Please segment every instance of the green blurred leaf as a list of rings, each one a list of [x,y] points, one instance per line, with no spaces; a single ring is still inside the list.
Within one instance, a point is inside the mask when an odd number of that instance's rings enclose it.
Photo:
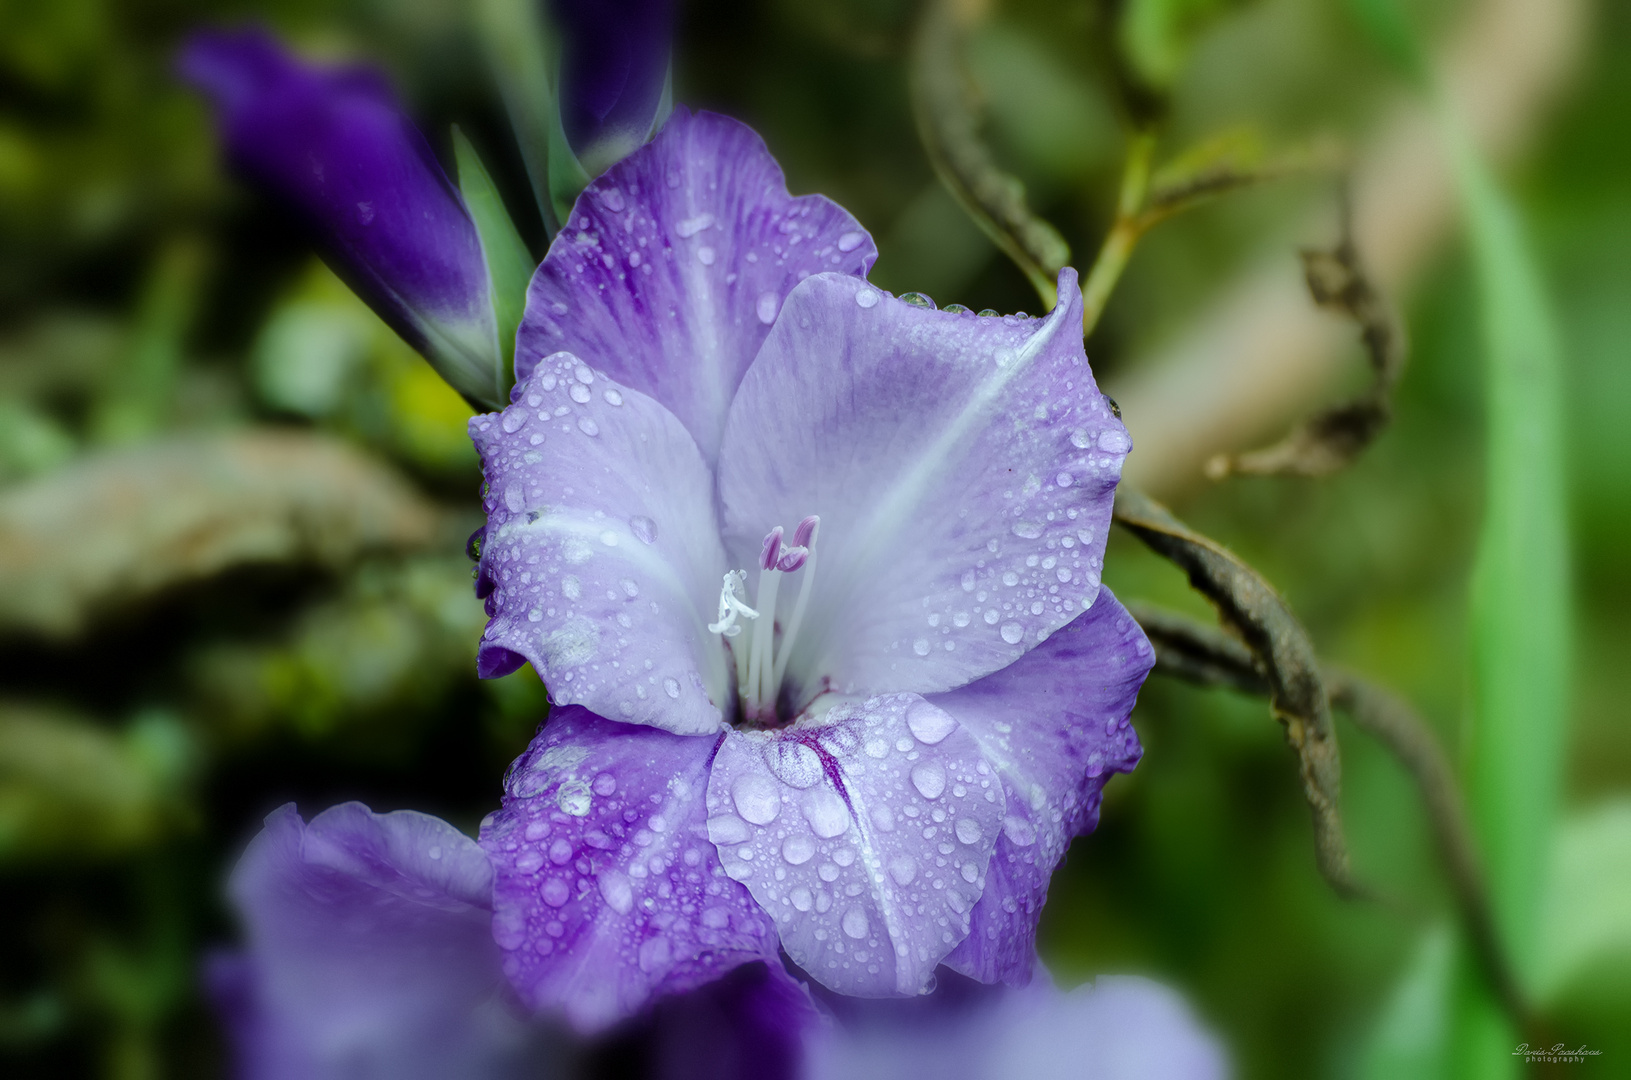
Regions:
[[[183,361],[185,338],[192,325],[205,264],[205,251],[198,241],[185,237],[172,241],[158,256],[139,302],[125,362],[116,369],[92,419],[92,434],[101,441],[129,442],[151,434],[165,425]]]
[[[1244,0],[1128,0],[1123,9],[1119,29],[1119,44],[1126,59],[1136,73],[1152,87],[1168,88],[1177,80],[1196,37],[1217,17],[1240,4]]]
[[[20,402],[0,398],[0,481],[42,472],[61,464],[72,455],[76,447],[73,438],[50,417]]]
[[[102,856],[149,844],[166,833],[185,813],[185,782],[193,772],[197,752],[188,731],[167,714],[148,714],[119,732],[63,712],[19,704],[0,704],[0,865],[29,857]]]
[[[1631,985],[1631,798],[1620,797],[1590,811],[1570,817],[1560,824],[1553,852],[1539,935],[1536,993],[1542,1004],[1550,1004],[1575,985],[1618,979],[1616,989],[1622,997]]]
[[[454,126],[453,137],[459,182],[466,204],[476,223],[491,278],[500,341],[506,367],[501,396],[505,401],[513,381],[515,336],[524,312],[527,288],[536,265],[504,207],[501,196],[470,142],[458,128]]]
[[[551,198],[552,186],[552,130],[555,125],[553,81],[550,75],[550,48],[539,6],[526,0],[479,0],[476,21],[522,154],[547,237],[552,240],[560,226]]]
[[[1456,119],[1447,113],[1444,125],[1451,146],[1479,288],[1487,376],[1485,508],[1470,597],[1473,718],[1467,763],[1469,801],[1485,857],[1499,931],[1522,982],[1532,986],[1537,969],[1540,908],[1560,792],[1568,716],[1571,631],[1560,346],[1539,272],[1531,256],[1517,210],[1497,185]],[[1487,1003],[1463,1001],[1457,1057],[1469,1067],[1504,1071],[1510,1032],[1501,1032]]]
[[[1422,937],[1411,962],[1389,1000],[1367,1050],[1360,1073],[1365,1080],[1436,1080],[1444,1075],[1444,1054],[1449,1020],[1446,1009],[1455,961],[1455,935],[1449,925],[1430,928]]]
[[[1420,86],[1425,86],[1429,77],[1429,68],[1425,52],[1408,16],[1396,0],[1345,0],[1348,10],[1373,45],[1402,74]]]

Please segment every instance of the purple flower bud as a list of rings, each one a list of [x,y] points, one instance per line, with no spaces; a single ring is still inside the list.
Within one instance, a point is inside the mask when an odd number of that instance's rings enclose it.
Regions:
[[[596,175],[644,143],[665,117],[673,16],[673,0],[550,0],[549,10],[562,44],[558,93],[561,124],[567,142],[590,176]]]
[[[302,64],[262,30],[199,33],[188,42],[179,59],[180,75],[215,99],[228,161],[234,171],[283,207],[311,232],[326,261],[396,332],[423,354],[454,387],[472,401],[496,405],[505,400],[507,381],[498,344],[490,279],[477,229],[458,192],[439,165],[424,138],[402,112],[382,77],[373,70],[355,67],[321,69]]]

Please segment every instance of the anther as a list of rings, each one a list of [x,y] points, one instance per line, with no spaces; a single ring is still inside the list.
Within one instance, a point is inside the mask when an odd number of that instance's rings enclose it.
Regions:
[[[757,620],[759,612],[743,603],[738,597],[745,583],[745,574],[740,570],[724,573],[718,608],[718,621],[708,626],[709,631],[731,638],[741,633],[741,627],[738,623],[738,617]]]
[[[761,569],[766,570],[778,569],[779,556],[781,551],[784,532],[783,528],[778,525],[767,534],[763,541],[760,562]]]

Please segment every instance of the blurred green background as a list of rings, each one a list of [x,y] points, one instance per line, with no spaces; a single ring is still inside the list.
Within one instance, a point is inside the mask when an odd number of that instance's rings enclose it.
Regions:
[[[191,0],[0,0],[0,1074],[19,1076],[219,1076],[223,1049],[195,980],[201,955],[235,933],[219,894],[223,874],[264,813],[291,798],[308,814],[346,798],[437,813],[473,831],[547,706],[530,670],[484,684],[473,677],[481,625],[462,540],[480,521],[465,405],[328,273],[266,204],[222,175],[206,110],[169,73],[176,43],[198,24],[262,19],[314,55],[369,57],[386,66],[446,163],[455,120],[480,148],[537,256],[542,228],[466,9],[458,0],[214,3]],[[1401,901],[1387,906],[1339,902],[1318,876],[1293,758],[1263,702],[1152,678],[1134,717],[1147,753],[1136,773],[1110,783],[1100,830],[1075,845],[1054,884],[1043,927],[1044,956],[1067,985],[1103,972],[1142,971],[1179,985],[1226,1040],[1243,1077],[1357,1078],[1407,965],[1441,938],[1450,910],[1415,793],[1399,767],[1343,720],[1344,809],[1358,873]],[[1589,4],[1584,44],[1522,157],[1501,173],[1524,213],[1563,335],[1578,633],[1563,820],[1548,916],[1544,1002],[1562,1038],[1603,1052],[1566,1075],[1631,1077],[1631,723],[1631,559],[1631,4]],[[1413,347],[1393,426],[1354,468],[1326,480],[1249,479],[1174,488],[1177,509],[1267,573],[1303,618],[1322,652],[1407,694],[1456,756],[1468,711],[1467,586],[1482,505],[1482,367],[1473,268],[1459,239],[1434,253],[1403,302]],[[1120,62],[1172,95],[1164,153],[1223,130],[1286,148],[1324,137],[1355,144],[1409,93],[1350,6],[1330,0],[1005,0],[981,7],[965,58],[993,151],[1086,266],[1111,218],[1125,134],[1111,73]],[[917,5],[903,0],[696,0],[682,5],[675,99],[736,114],[762,132],[796,192],[821,191],[846,205],[879,239],[878,284],[980,308],[1037,310],[1035,294],[936,181],[914,130],[906,69]],[[1088,349],[1101,380],[1125,377],[1267,252],[1291,265],[1303,222],[1334,199],[1329,180],[1303,178],[1249,191],[1162,225],[1139,252]],[[1177,572],[1118,534],[1105,573],[1116,592],[1206,615]],[[1486,0],[1421,0],[1404,7],[1430,40],[1446,36]]]

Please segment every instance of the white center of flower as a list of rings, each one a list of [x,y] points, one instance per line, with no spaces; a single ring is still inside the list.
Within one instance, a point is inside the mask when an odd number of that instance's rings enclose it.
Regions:
[[[804,618],[816,570],[815,542],[820,519],[813,515],[798,523],[791,544],[784,543],[784,529],[778,525],[764,538],[753,607],[743,601],[747,574],[739,569],[725,573],[718,606],[718,621],[709,625],[709,630],[731,640],[743,716],[751,723],[774,721],[781,684]],[[789,618],[777,640],[776,609],[782,577],[802,571],[799,591]],[[739,619],[755,622],[747,641],[737,641],[744,628]]]

